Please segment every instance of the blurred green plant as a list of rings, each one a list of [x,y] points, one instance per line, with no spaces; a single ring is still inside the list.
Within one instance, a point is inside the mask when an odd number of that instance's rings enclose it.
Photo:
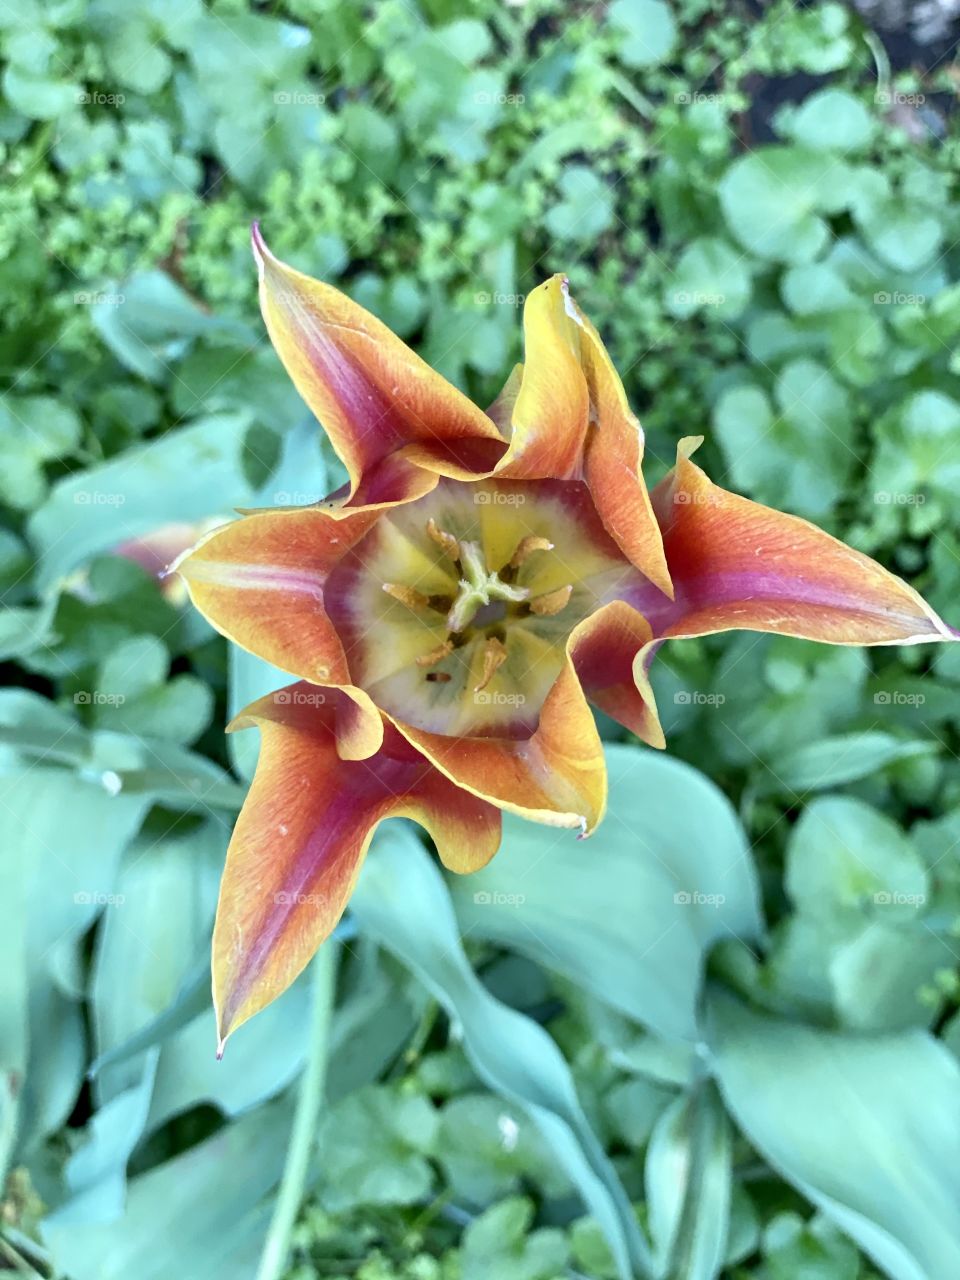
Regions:
[[[206,956],[220,861],[257,744],[220,734],[229,713],[281,679],[225,647],[145,561],[110,554],[169,524],[194,526],[242,504],[314,501],[341,479],[264,339],[247,245],[250,219],[261,217],[279,254],[345,288],[484,404],[517,356],[522,296],[550,271],[566,271],[605,336],[647,430],[652,472],[671,461],[676,436],[703,431],[717,480],[824,525],[909,578],[954,622],[960,581],[960,435],[956,65],[948,48],[892,72],[885,45],[844,6],[620,0],[606,7],[399,0],[364,7],[333,0],[25,0],[1,10],[0,312],[0,646],[7,686],[0,694],[0,951],[4,993],[0,1030],[0,1266],[73,1280],[282,1275],[370,1280],[610,1280],[630,1276],[941,1280],[960,1271],[957,1169],[960,662],[955,651],[839,652],[753,635],[677,643],[655,679],[673,760],[611,741],[612,815],[588,847],[510,823],[503,853],[481,876],[448,885],[406,829],[383,834],[347,923],[330,1034],[311,1031],[309,976],[238,1035],[223,1063],[215,1063]],[[286,1149],[307,1086],[327,1099],[315,1144]],[[293,1231],[275,1203],[279,1186],[308,1201]]]

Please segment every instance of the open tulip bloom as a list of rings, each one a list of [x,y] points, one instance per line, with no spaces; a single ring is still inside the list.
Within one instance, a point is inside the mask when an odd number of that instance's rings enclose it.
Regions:
[[[527,296],[523,317],[525,358],[486,413],[430,368],[381,322],[339,291],[291,269],[272,255],[254,228],[263,315],[277,354],[347,468],[350,484],[321,504],[254,511],[212,532],[177,564],[196,606],[224,636],[291,675],[297,682],[248,706],[230,727],[258,726],[263,739],[257,772],[229,845],[213,941],[214,992],[221,1040],[287,988],[336,925],[348,901],[372,833],[382,818],[403,814],[426,827],[446,868],[463,873],[483,867],[499,848],[502,810],[588,836],[602,819],[607,794],[604,757],[591,703],[653,747],[665,744],[646,673],[662,641],[744,628],[845,645],[909,644],[957,638],[916,592],[872,560],[807,523],[715,486],[691,459],[700,439],[680,440],[675,468],[649,493],[642,478],[643,433],[597,332],[575,304],[564,277],[553,276]]]

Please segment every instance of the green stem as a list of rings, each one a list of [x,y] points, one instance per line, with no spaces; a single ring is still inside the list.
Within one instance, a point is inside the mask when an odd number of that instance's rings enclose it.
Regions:
[[[293,1229],[302,1203],[323,1100],[327,1067],[330,1025],[333,1006],[338,952],[337,944],[331,938],[321,948],[312,964],[313,1010],[307,1061],[301,1081],[281,1185],[255,1280],[279,1280],[286,1268]]]
[[[877,87],[880,92],[889,92],[891,77],[891,66],[886,49],[882,42],[874,32],[867,30],[864,34],[864,40],[870,49],[873,56],[877,75]]]
[[[650,100],[637,90],[625,76],[616,72],[609,72],[608,81],[613,89],[632,107],[637,114],[648,120],[654,120],[656,116],[656,111]]]
[[[671,1280],[678,1280],[690,1274],[693,1268],[692,1252],[694,1235],[699,1215],[707,1164],[721,1128],[726,1123],[724,1115],[717,1105],[713,1085],[702,1075],[693,1084],[690,1103],[689,1167],[683,1201],[666,1271]]]
[[[8,1234],[16,1239],[16,1244],[5,1236],[0,1236],[0,1262],[10,1263],[8,1267],[2,1269],[14,1271],[22,1277],[27,1277],[31,1280],[43,1280],[53,1274],[48,1261],[42,1254],[39,1246],[18,1232],[8,1229]]]
[[[497,6],[494,10],[492,22],[498,29],[508,47],[510,64],[510,73],[512,74],[516,66],[524,62],[525,50],[526,32],[520,21],[506,9],[502,6]]]
[[[27,174],[41,161],[45,159],[47,153],[55,138],[55,123],[52,119],[40,127],[32,141],[25,168]]]
[[[412,1067],[420,1057],[435,1024],[441,1008],[434,999],[430,998],[425,1005],[421,1018],[409,1042],[402,1055],[397,1060],[389,1078],[397,1078]]]

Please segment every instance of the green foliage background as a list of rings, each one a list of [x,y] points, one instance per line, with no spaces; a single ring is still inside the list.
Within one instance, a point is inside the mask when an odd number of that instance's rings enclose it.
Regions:
[[[960,1274],[960,1023],[957,1016],[960,897],[959,659],[953,649],[837,650],[745,634],[673,645],[656,670],[670,757],[610,737],[611,817],[588,846],[510,820],[495,864],[468,883],[445,880],[410,829],[381,835],[338,943],[215,1064],[206,954],[222,855],[257,746],[221,733],[229,713],[280,678],[235,653],[140,566],[110,553],[129,539],[259,502],[311,501],[338,483],[337,467],[271,352],[257,313],[248,224],[259,216],[275,252],[359,298],[483,404],[518,356],[522,296],[548,273],[562,270],[607,340],[647,430],[651,479],[668,467],[679,435],[705,434],[704,463],[718,482],[818,522],[903,574],[958,624],[960,439],[956,64],[950,43],[906,58],[844,6],[617,0],[606,6],[481,1],[21,0],[1,9],[0,377],[0,658],[0,984],[0,1257],[26,1274],[92,1280],[137,1276],[268,1277],[285,1274],[375,1280],[542,1280],[639,1276],[939,1280]],[[286,1152],[292,1126],[309,1157],[302,1181]]]

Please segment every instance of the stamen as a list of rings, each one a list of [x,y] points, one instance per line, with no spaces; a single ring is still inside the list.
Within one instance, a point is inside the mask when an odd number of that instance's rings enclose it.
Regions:
[[[452,534],[439,528],[434,518],[430,517],[426,526],[428,535],[442,550],[449,559],[455,562],[460,559],[461,553],[460,543]]]
[[[449,673],[440,671],[433,671],[426,674],[425,679],[430,682],[444,683],[449,682],[452,678]]]
[[[412,610],[425,610],[431,607],[430,600],[426,595],[409,586],[390,583],[385,583],[382,588],[387,594]]]
[[[450,640],[445,640],[444,642],[426,654],[416,658],[416,664],[421,667],[429,667],[435,665],[453,652],[454,646]]]
[[[555,545],[543,537],[535,535],[526,535],[521,540],[508,563],[510,568],[518,569],[533,552],[541,550],[553,550]]]
[[[572,593],[572,583],[530,600],[529,605],[530,611],[538,616],[545,617],[553,616],[559,613],[566,607]]]
[[[496,637],[490,636],[486,641],[483,653],[483,669],[480,683],[474,689],[475,693],[483,691],[499,668],[507,659],[507,651],[505,647]]]

